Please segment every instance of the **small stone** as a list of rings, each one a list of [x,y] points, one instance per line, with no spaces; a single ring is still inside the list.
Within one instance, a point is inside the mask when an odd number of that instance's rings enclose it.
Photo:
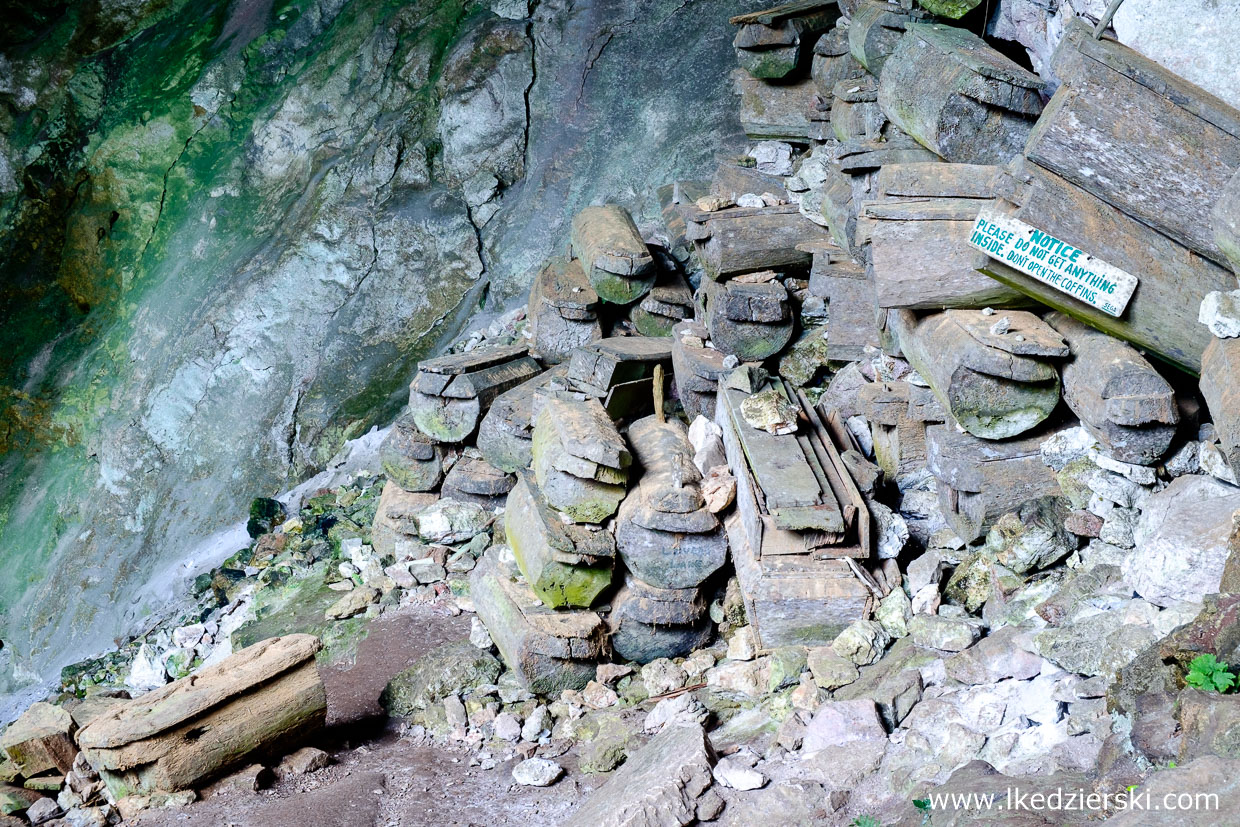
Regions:
[[[596,680],[600,683],[606,685],[614,684],[618,680],[623,677],[633,673],[633,666],[626,664],[603,663],[605,664],[599,664],[596,670]]]
[[[731,199],[720,196],[715,196],[711,195],[698,199],[695,203],[698,209],[704,212],[714,212],[734,206],[735,202]]]
[[[464,704],[457,695],[448,695],[443,701],[446,722],[450,730],[463,733],[468,727],[468,714]]]
[[[412,517],[419,536],[425,542],[449,545],[470,540],[485,529],[491,518],[487,511],[477,504],[457,501],[450,499],[442,499]]]
[[[896,639],[905,637],[909,634],[908,625],[913,615],[911,603],[903,588],[895,587],[889,595],[881,600],[874,614],[874,618],[883,628],[891,638]]]
[[[384,574],[394,582],[399,587],[405,589],[413,589],[418,585],[418,581],[410,572],[408,562],[394,564],[389,566],[384,569]]]
[[[653,697],[666,694],[684,687],[688,677],[684,669],[667,658],[659,658],[642,667],[641,676],[649,696]]]
[[[959,618],[924,615],[915,615],[910,625],[910,631],[914,642],[920,646],[947,651],[958,652],[967,649],[979,639],[981,631],[979,622],[969,618]]]
[[[527,742],[538,742],[541,738],[550,734],[551,718],[547,705],[539,704],[526,718],[521,731],[521,739]]]
[[[715,665],[716,659],[714,654],[706,650],[699,650],[694,652],[682,662],[682,667],[686,672],[689,680],[695,680],[699,678],[709,669]]]
[[[331,761],[330,755],[325,751],[310,747],[305,747],[283,758],[275,770],[276,776],[282,780],[297,776],[307,775],[327,767]]]
[[[763,430],[774,435],[784,435],[796,433],[800,408],[787,400],[780,391],[772,389],[753,394],[741,402],[741,414],[746,423],[758,430]]]
[[[191,649],[198,644],[206,633],[206,628],[204,624],[199,623],[176,628],[172,634],[172,640],[175,647],[186,649]]]
[[[444,581],[447,575],[446,569],[430,557],[412,561],[408,564],[410,573],[420,584],[427,585]]]
[[[912,598],[910,607],[913,615],[933,615],[937,613],[941,605],[941,594],[937,584],[927,584],[917,591]]]
[[[61,809],[55,800],[48,798],[41,798],[30,806],[26,811],[26,817],[32,825],[40,825],[53,819],[61,815]]]
[[[857,620],[844,629],[831,644],[832,649],[839,655],[859,666],[867,665],[877,661],[890,642],[890,636],[878,622],[870,620]]]
[[[128,675],[125,680],[126,686],[138,692],[147,692],[163,686],[168,682],[166,671],[162,658],[152,646],[144,643],[140,647],[136,656],[133,661]]]
[[[1199,322],[1207,326],[1211,333],[1218,338],[1224,339],[1240,337],[1240,290],[1226,291],[1212,291],[1206,294],[1199,308]]]
[[[511,773],[515,782],[523,786],[548,787],[563,775],[564,771],[562,767],[553,761],[543,758],[531,758],[518,763]]]
[[[736,202],[736,206],[744,208],[762,208],[766,205],[761,196],[750,193],[746,193],[737,197]]]
[[[670,723],[678,723],[691,722],[700,724],[705,722],[709,715],[704,705],[688,692],[661,700],[649,712],[643,722],[643,731],[650,733],[657,732]]]
[[[483,622],[477,616],[471,617],[471,627],[469,639],[472,644],[482,650],[490,651],[494,645],[491,637]]]
[[[767,782],[767,778],[761,773],[747,766],[732,756],[721,759],[715,766],[712,773],[715,780],[726,787],[740,791],[754,790],[763,787]]]
[[[756,144],[748,155],[753,158],[758,171],[772,176],[787,176],[793,173],[792,148],[790,144],[780,141],[761,141]]]
[[[757,655],[757,643],[756,632],[752,626],[745,626],[736,630],[728,644],[727,656],[729,660],[744,661],[752,660]]]
[[[619,698],[614,690],[595,680],[589,682],[581,693],[584,704],[593,709],[602,709],[613,706],[618,703]]]
[[[831,646],[810,648],[807,657],[807,664],[817,686],[827,690],[833,690],[855,682],[859,676],[857,666],[850,660],[839,655]]]
[[[737,479],[729,473],[715,473],[719,468],[715,468],[706,476],[701,485],[701,491],[708,511],[718,514],[730,507],[735,500],[737,488]]]
[[[861,698],[853,700],[829,701],[823,703],[814,714],[805,731],[802,748],[807,753],[825,749],[842,747],[857,741],[883,741],[887,739],[887,733],[881,721],[877,707],[872,699]]]
[[[493,730],[496,738],[504,741],[515,742],[521,739],[522,733],[522,726],[520,720],[513,713],[505,711],[497,715],[493,723]]]
[[[363,612],[372,604],[378,601],[380,596],[379,590],[369,586],[362,586],[347,593],[324,612],[324,617],[328,620],[338,620],[352,617]]]
[[[876,548],[877,557],[881,559],[896,559],[903,550],[909,539],[910,535],[908,524],[901,515],[879,502],[871,502],[870,508],[878,533]]]

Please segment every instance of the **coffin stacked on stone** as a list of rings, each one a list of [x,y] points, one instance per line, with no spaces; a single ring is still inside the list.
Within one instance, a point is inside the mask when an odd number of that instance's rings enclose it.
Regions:
[[[528,356],[528,349],[524,346],[480,347],[465,353],[442,356],[421,362],[410,390],[410,410],[415,424],[421,432],[434,441],[453,444],[462,443],[474,434],[482,417],[486,414],[496,397],[536,376],[541,370],[537,362]]]
[[[567,386],[577,392],[601,401],[605,411],[615,419],[634,418],[653,409],[656,368],[663,366],[664,390],[670,377],[672,337],[607,337],[576,349],[570,356],[565,377]]]
[[[532,459],[532,439],[534,423],[534,396],[541,390],[558,385],[566,387],[567,366],[560,365],[521,384],[497,397],[478,428],[477,446],[486,460],[501,471],[512,473],[531,467]]]
[[[625,496],[629,468],[632,458],[624,439],[597,399],[589,399],[579,403],[549,397],[538,415],[534,430],[532,451],[535,480],[546,502],[575,522],[599,524],[614,514]]]
[[[445,476],[441,489],[441,497],[476,503],[489,510],[503,505],[516,480],[515,476],[496,467],[479,455],[477,448],[468,448]]]
[[[816,243],[802,248],[812,252],[813,260],[809,283],[809,293],[826,301],[829,311],[828,358],[835,363],[851,362],[864,358],[867,348],[877,349],[880,344],[876,319],[878,313],[873,281],[867,274],[866,269],[834,243]]]
[[[875,590],[860,579],[858,561],[871,556],[870,512],[844,465],[831,432],[803,393],[794,398],[778,378],[768,383],[763,373],[742,368],[720,383],[714,420],[722,430],[727,462],[737,479],[736,510],[726,521],[729,544],[748,615],[762,646],[824,645],[850,623],[868,616]]]
[[[702,286],[705,296],[705,320],[711,342],[723,353],[737,357],[741,362],[762,361],[782,351],[791,340],[796,324],[787,289],[773,270],[733,279],[723,283],[707,282]]]
[[[531,287],[527,310],[533,352],[544,364],[559,364],[576,347],[602,337],[602,331],[598,316],[601,300],[588,280],[579,260],[556,257],[549,261],[535,279]]]
[[[614,205],[585,207],[574,218],[572,224],[571,247],[573,255],[578,259],[587,279],[599,297],[605,301],[617,304],[629,304],[641,298],[650,290],[656,275],[655,262],[630,215],[624,208]]]
[[[412,412],[406,412],[395,421],[388,435],[380,446],[379,458],[382,469],[390,481],[408,492],[424,492],[436,490],[444,478],[444,461],[452,451],[451,447],[428,436],[418,429]]]
[[[795,73],[803,73],[810,63],[814,45],[820,35],[830,28],[840,14],[837,4],[832,0],[796,0],[776,7],[733,17],[728,22],[739,27],[733,42],[739,63],[752,77],[770,80],[779,80]]]
[[[928,426],[945,422],[949,418],[941,404],[930,389],[901,380],[873,382],[862,387],[858,393],[858,406],[871,425],[874,458],[888,480],[900,485],[903,480],[924,472],[927,458],[926,431]]]
[[[630,310],[629,318],[637,332],[646,337],[669,337],[677,324],[694,316],[693,291],[678,270],[667,268],[661,270],[650,292]]]
[[[616,548],[629,573],[610,620],[613,648],[623,657],[643,663],[657,658],[683,656],[709,639],[712,621],[703,611],[707,601],[701,590],[702,584],[725,564],[729,544],[717,517],[708,510],[700,487],[701,475],[693,461],[693,452],[685,427],[677,421],[652,416],[631,423],[628,437],[644,474],[620,507],[616,522]]]
[[[726,355],[714,347],[707,346],[710,336],[706,326],[690,320],[679,324],[673,330],[672,358],[677,394],[687,417],[691,421],[702,415],[713,420],[717,388],[720,378],[730,372]]]

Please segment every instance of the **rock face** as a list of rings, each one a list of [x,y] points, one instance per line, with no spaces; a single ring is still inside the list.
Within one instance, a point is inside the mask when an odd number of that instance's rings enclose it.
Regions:
[[[17,54],[3,97],[14,114],[0,138],[0,266],[13,275],[1,288],[0,416],[4,421],[0,535],[4,566],[24,574],[0,582],[0,695],[102,647],[160,599],[181,561],[209,562],[194,552],[256,494],[276,492],[327,462],[344,440],[395,413],[415,362],[457,332],[490,283],[492,297],[513,299],[566,232],[571,214],[606,195],[628,206],[652,205],[656,186],[711,170],[716,152],[739,141],[728,77],[733,61],[727,17],[758,6],[743,0],[708,5],[564,0],[541,3],[529,20],[504,20],[454,0],[385,4],[370,0],[314,0],[296,15],[244,4],[174,2],[138,6],[84,5],[55,20],[42,5],[24,1],[43,36],[16,25],[5,30],[6,54]],[[84,579],[50,579],[71,560]],[[129,606],[125,615],[98,606]]]

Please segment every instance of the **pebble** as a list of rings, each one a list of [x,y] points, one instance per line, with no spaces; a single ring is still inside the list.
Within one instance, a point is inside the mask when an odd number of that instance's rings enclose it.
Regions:
[[[526,786],[547,787],[559,779],[564,773],[564,769],[557,763],[548,759],[535,757],[527,759],[516,765],[512,771],[512,777],[519,785]]]
[[[715,780],[726,787],[741,791],[747,791],[762,788],[767,782],[767,778],[760,772],[747,766],[735,757],[730,756],[720,760],[716,765],[712,773]]]

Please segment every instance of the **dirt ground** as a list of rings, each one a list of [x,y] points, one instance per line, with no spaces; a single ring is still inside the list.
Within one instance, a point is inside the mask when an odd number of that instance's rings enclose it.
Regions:
[[[201,792],[200,800],[180,810],[147,810],[134,822],[137,827],[413,827],[420,825],[465,826],[521,825],[527,827],[558,824],[602,778],[582,782],[573,771],[573,756],[557,758],[569,771],[568,776],[548,789],[515,786],[510,775],[515,760],[499,764],[488,772],[468,765],[475,751],[464,747],[433,745],[425,739],[404,738],[384,716],[377,700],[388,680],[435,646],[468,637],[469,616],[451,617],[428,608],[416,608],[373,623],[351,666],[322,670],[328,698],[328,728],[313,745],[331,752],[335,763],[322,771],[276,784],[260,793],[237,789],[225,780]]]

